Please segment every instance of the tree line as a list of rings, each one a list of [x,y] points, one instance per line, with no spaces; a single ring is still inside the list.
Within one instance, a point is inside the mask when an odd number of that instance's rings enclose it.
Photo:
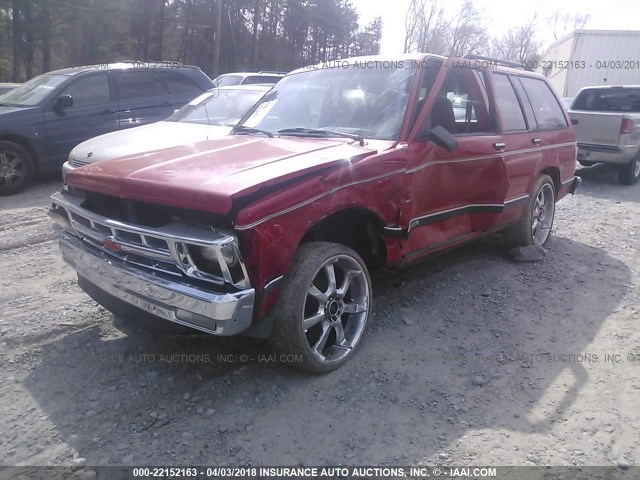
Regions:
[[[379,53],[383,22],[379,17],[367,25],[360,25],[357,12],[348,0],[0,0],[0,81],[21,82],[47,71],[72,66],[102,64],[119,60],[162,61],[175,61],[199,66],[212,77],[219,73],[246,70],[288,70],[326,60]],[[220,35],[220,53],[217,63],[215,51],[216,35]]]
[[[427,52],[449,56],[461,56],[468,53],[483,55],[520,63],[527,61],[538,60],[542,53],[542,44],[538,36],[543,20],[535,15],[522,25],[515,25],[500,37],[491,36],[479,11],[471,0],[465,0],[458,11],[448,12],[444,5],[444,0],[411,0],[406,16],[404,52]],[[590,20],[589,14],[562,14],[558,11],[550,18],[544,20],[544,26],[556,40],[576,29],[584,27]]]

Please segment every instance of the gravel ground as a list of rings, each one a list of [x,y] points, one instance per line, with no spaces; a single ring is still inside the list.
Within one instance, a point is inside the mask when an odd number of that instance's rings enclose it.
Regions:
[[[44,181],[19,196],[0,198],[0,427],[0,464],[5,465],[258,464],[279,465],[420,465],[611,465],[640,462],[640,360],[640,335],[638,329],[640,187],[620,187],[613,171],[600,166],[577,170],[584,180],[580,194],[561,201],[547,258],[541,263],[514,263],[505,256],[499,237],[485,239],[398,274],[374,279],[374,319],[360,354],[342,369],[324,376],[307,376],[286,369],[261,344],[246,339],[159,335],[116,321],[78,289],[73,271],[63,264],[46,213],[49,194],[61,187],[56,180]],[[96,477],[90,466],[79,471],[86,478]]]

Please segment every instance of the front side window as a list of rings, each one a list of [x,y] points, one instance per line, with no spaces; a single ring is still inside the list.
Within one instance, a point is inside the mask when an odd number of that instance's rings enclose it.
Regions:
[[[93,74],[77,79],[62,92],[62,95],[70,95],[73,100],[73,107],[77,107],[94,105],[108,103],[110,100],[109,85],[106,72],[105,73]]]
[[[115,81],[118,89],[120,99],[131,99],[166,95],[170,94],[169,93],[157,74],[153,71],[121,71],[114,74]]]
[[[416,67],[408,63],[389,63],[389,65],[381,65],[376,68],[362,68],[358,65],[314,69],[284,77],[261,100],[239,124],[245,127],[261,129],[283,134],[302,136],[340,136],[335,133],[360,135],[364,138],[387,140],[397,140],[405,114]]]
[[[444,83],[435,100],[430,114],[428,123],[431,127],[442,126],[451,133],[455,135],[494,133],[495,127],[490,114],[488,97],[484,87],[484,80],[482,72],[466,68],[455,68],[448,71]]]
[[[507,75],[501,74],[494,74],[493,79],[494,93],[495,99],[501,120],[504,132],[518,131],[522,131],[527,129],[524,115],[513,87]]]
[[[169,89],[174,94],[189,94],[195,96],[201,93],[202,89],[200,88],[193,82],[190,79],[179,73],[170,71],[161,71],[160,74],[163,78]]]
[[[519,77],[533,109],[534,114],[538,129],[545,130],[551,129],[566,128],[567,124],[562,108],[547,83],[539,79],[524,77]]]
[[[1,105],[20,106],[35,106],[45,99],[59,86],[70,78],[68,75],[45,74],[36,77],[32,79],[3,95]]]

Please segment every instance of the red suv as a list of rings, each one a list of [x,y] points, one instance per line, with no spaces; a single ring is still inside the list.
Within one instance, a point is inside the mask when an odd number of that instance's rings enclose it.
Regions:
[[[452,58],[418,54],[391,58],[367,57],[343,60],[291,72],[255,105],[226,138],[103,161],[70,172],[64,192],[53,195],[52,215],[64,229],[59,240],[64,259],[77,270],[79,285],[101,304],[117,314],[151,315],[215,335],[271,336],[274,346],[299,368],[311,372],[328,372],[346,362],[361,345],[372,308],[371,270],[404,266],[493,232],[503,232],[507,245],[545,245],[550,235],[557,200],[577,189],[575,136],[561,103],[544,78],[529,71],[478,57]]]

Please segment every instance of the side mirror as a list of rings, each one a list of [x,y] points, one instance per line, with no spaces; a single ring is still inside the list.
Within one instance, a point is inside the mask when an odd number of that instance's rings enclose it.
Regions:
[[[425,140],[429,139],[442,148],[450,152],[455,151],[458,147],[458,142],[456,138],[448,131],[442,126],[438,125],[427,132],[425,132],[425,135],[421,135],[428,138],[417,138],[420,140]]]
[[[63,109],[68,108],[73,106],[73,99],[71,95],[63,95],[59,97],[58,97],[55,103],[55,107],[58,109]]]

